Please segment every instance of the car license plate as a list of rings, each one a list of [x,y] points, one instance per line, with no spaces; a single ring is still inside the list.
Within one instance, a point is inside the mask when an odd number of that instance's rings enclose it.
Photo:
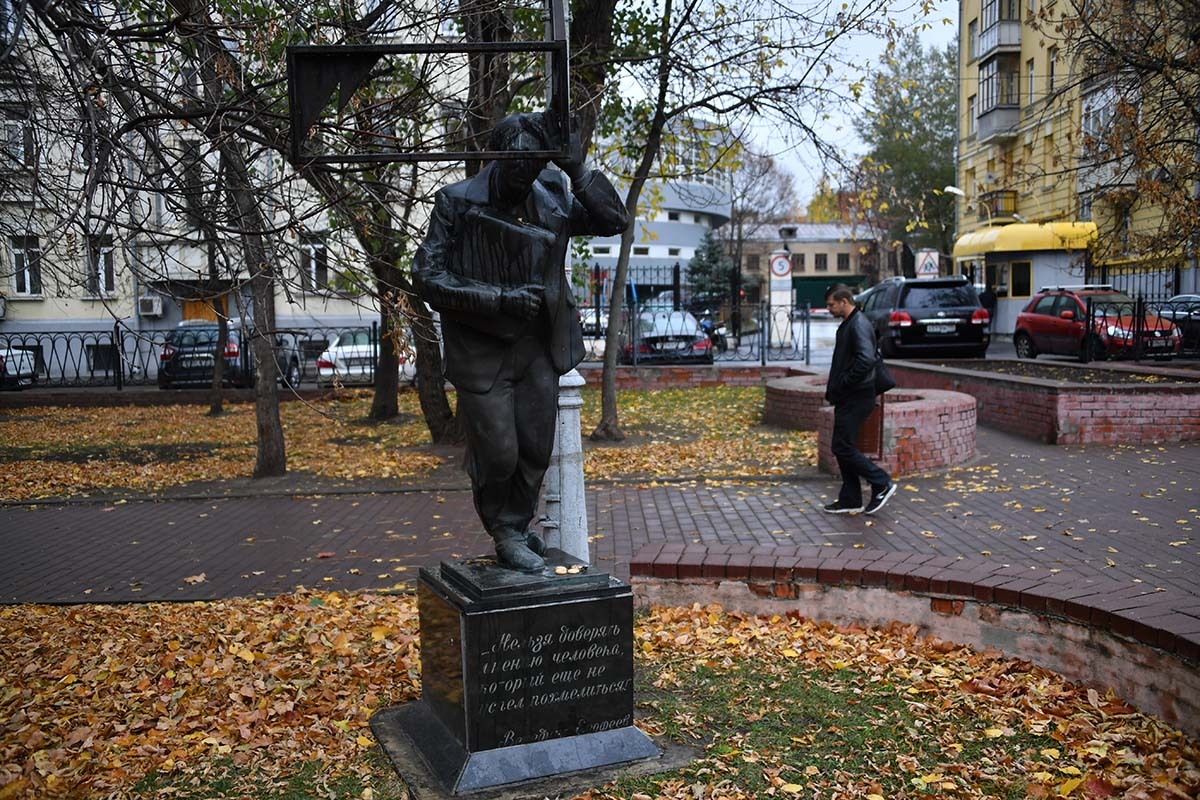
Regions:
[[[372,365],[373,361],[370,357],[355,357],[347,360],[347,364],[350,366],[354,366],[363,367]]]
[[[1165,339],[1155,339],[1149,341],[1149,347],[1159,348],[1168,346],[1171,343]]]
[[[956,326],[952,324],[933,324],[926,327],[927,333],[940,334],[954,333],[956,330]]]
[[[185,369],[212,368],[212,359],[200,358],[189,358],[183,360],[181,363],[181,367]]]

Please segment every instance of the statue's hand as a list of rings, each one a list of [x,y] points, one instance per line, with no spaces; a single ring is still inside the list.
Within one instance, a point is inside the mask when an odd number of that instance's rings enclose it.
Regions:
[[[563,170],[575,184],[585,176],[584,159],[582,145],[574,119],[572,119],[571,132],[567,140],[567,155],[553,159],[554,163]]]
[[[528,284],[517,287],[506,289],[502,292],[500,299],[500,308],[503,313],[525,319],[533,319],[538,313],[542,304],[544,287],[536,284]]]

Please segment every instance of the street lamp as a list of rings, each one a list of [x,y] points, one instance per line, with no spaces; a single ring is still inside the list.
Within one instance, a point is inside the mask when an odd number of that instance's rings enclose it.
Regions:
[[[965,191],[956,186],[949,185],[944,187],[943,191],[960,197],[969,202],[969,198]],[[977,201],[987,214],[987,224],[990,228],[992,224],[992,215],[989,205],[981,201]]]

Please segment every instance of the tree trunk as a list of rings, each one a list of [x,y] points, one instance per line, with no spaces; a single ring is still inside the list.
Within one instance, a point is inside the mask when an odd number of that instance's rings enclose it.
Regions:
[[[624,311],[624,297],[630,256],[637,223],[636,212],[641,190],[645,182],[645,178],[635,178],[626,196],[626,207],[630,220],[621,237],[621,244],[612,285],[612,294],[610,298],[609,323],[606,333],[601,396],[601,419],[589,437],[592,441],[622,441],[626,437],[620,428],[617,401],[616,376],[620,331],[626,327],[620,322]],[[631,316],[631,345],[635,342],[632,332],[637,327],[636,308]]]
[[[228,320],[220,301],[225,295],[220,293],[216,263],[216,233],[211,224],[206,224],[205,229],[211,296],[210,301],[218,327],[218,336],[215,344],[213,378],[210,390],[208,416],[220,416],[223,412],[223,398],[222,387],[225,363],[224,353],[229,339]]]
[[[417,389],[420,406],[433,442],[437,444],[459,444],[464,440],[465,434],[460,421],[449,403],[443,378],[442,357],[437,330],[432,318],[423,303],[418,303],[411,311],[412,338],[415,350],[418,380]]]
[[[663,11],[663,23],[660,41],[658,87],[653,116],[642,155],[626,197],[626,208],[630,222],[622,235],[620,252],[613,282],[602,378],[602,398],[601,419],[589,437],[594,441],[621,441],[625,437],[619,426],[616,383],[618,331],[625,326],[619,325],[624,303],[624,291],[634,233],[637,227],[637,208],[643,186],[658,155],[667,118],[665,112],[670,73],[669,37],[672,12],[672,0],[666,0]],[[631,342],[638,322],[635,315],[631,321]]]
[[[219,298],[225,295],[214,295],[211,300],[211,306],[217,319],[218,333],[214,348],[213,379],[210,387],[208,416],[219,416],[223,414],[223,398],[222,385],[224,377],[225,359],[224,354],[229,338],[228,320],[220,307]]]

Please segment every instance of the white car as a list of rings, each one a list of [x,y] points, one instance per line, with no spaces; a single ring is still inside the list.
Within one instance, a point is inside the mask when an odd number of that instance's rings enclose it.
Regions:
[[[34,354],[27,350],[20,349],[0,348],[0,388],[6,388],[19,389],[32,386],[36,383],[36,367]]]
[[[320,354],[316,363],[318,386],[325,387],[337,384],[373,384],[379,356],[379,343],[371,341],[370,331],[365,330],[343,332],[333,344]],[[402,354],[399,358],[399,372],[401,381],[415,382],[415,365]]]

